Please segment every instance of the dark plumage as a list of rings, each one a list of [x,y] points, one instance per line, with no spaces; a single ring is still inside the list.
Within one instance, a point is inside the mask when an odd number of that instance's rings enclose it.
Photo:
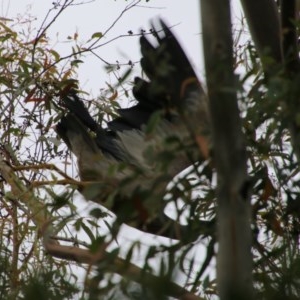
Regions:
[[[133,95],[137,101],[136,105],[129,108],[118,110],[119,116],[107,124],[105,129],[92,118],[83,103],[78,97],[75,92],[71,92],[62,99],[67,112],[61,119],[57,126],[57,132],[77,158],[81,181],[92,181],[82,192],[86,198],[105,205],[115,213],[121,222],[125,222],[141,230],[174,238],[178,237],[176,233],[182,234],[184,227],[171,220],[163,214],[164,201],[162,201],[166,186],[173,177],[188,166],[206,157],[208,146],[207,137],[209,133],[209,121],[207,110],[206,96],[185,54],[174,36],[165,23],[161,21],[162,32],[152,31],[159,45],[153,46],[145,36],[140,37],[141,51],[142,55],[141,64],[143,71],[147,76],[147,80],[140,78],[135,78],[133,90]],[[164,154],[165,160],[159,160]]]

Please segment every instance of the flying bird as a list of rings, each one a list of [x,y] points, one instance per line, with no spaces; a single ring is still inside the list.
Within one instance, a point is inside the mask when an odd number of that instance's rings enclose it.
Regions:
[[[71,91],[62,97],[61,101],[64,107],[64,114],[57,126],[57,132],[77,159],[80,178],[84,184],[81,190],[85,198],[104,205],[116,214],[119,223],[124,223],[146,232],[167,237],[180,239],[188,228],[166,216],[163,211],[166,203],[163,199],[168,183],[179,173],[189,166],[203,160],[208,157],[210,144],[209,140],[210,126],[206,95],[188,59],[174,35],[164,22],[160,21],[161,28],[158,32],[154,27],[148,35],[144,34],[140,37],[141,55],[141,67],[145,78],[135,77],[132,93],[137,103],[131,107],[119,109],[117,117],[111,121],[104,127],[95,121],[84,104],[75,91]],[[153,35],[156,41],[154,46],[149,40],[149,36]]]

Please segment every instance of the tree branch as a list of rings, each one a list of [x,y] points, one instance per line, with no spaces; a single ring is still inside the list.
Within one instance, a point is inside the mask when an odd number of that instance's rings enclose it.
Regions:
[[[289,73],[294,73],[299,71],[298,43],[297,38],[297,31],[296,27],[295,22],[297,18],[296,13],[296,0],[291,0],[287,1],[281,1],[281,22],[282,26],[283,46],[283,56],[286,68]]]
[[[104,246],[96,253],[91,253],[91,251],[76,247],[64,246],[52,243],[49,240],[45,245],[45,250],[51,255],[55,257],[74,261],[81,263],[93,265],[97,265],[106,261],[106,271],[116,273],[129,279],[139,283],[144,284],[148,287],[153,287],[154,288],[161,285],[162,278],[147,272],[133,264],[132,264],[125,260],[120,258],[114,258],[113,262],[110,254],[105,251]],[[169,296],[184,300],[203,300],[205,299],[195,295],[171,281],[165,282],[164,290],[167,294]]]
[[[296,24],[297,18],[296,9],[296,0],[291,0],[287,1],[281,1],[281,18],[283,38],[284,73],[284,76],[289,80],[291,85],[287,92],[286,99],[287,105],[289,109],[287,117],[289,121],[289,129],[291,134],[293,147],[295,153],[298,159],[298,162],[300,162],[300,127],[298,113],[300,108],[299,105],[299,98],[300,94],[299,83],[299,78],[300,64],[299,59],[298,38]]]
[[[217,195],[217,211],[218,237],[219,247],[217,257],[217,277],[220,299],[242,299],[251,298],[252,290],[252,268],[251,245],[250,214],[250,202],[248,198],[248,180],[246,162],[246,152],[237,103],[235,80],[233,69],[233,47],[230,14],[230,0],[201,0],[201,12],[204,52],[205,64],[212,128],[213,159],[215,163],[218,178]]]
[[[60,245],[56,240],[51,238],[52,229],[50,228],[49,224],[51,224],[51,216],[47,211],[44,205],[38,201],[32,192],[18,178],[15,174],[13,168],[0,157],[0,173],[4,179],[11,187],[12,196],[25,204],[29,209],[32,214],[32,220],[37,226],[42,235],[45,249],[52,256],[64,259],[71,260],[81,263],[95,265],[111,260],[111,254],[105,250],[108,243],[103,243],[100,250],[93,254],[88,250],[82,249],[78,247],[73,247]],[[150,273],[145,272],[144,270],[120,258],[114,258],[107,266],[106,271],[113,272],[137,282],[145,284],[145,286],[149,287],[161,286],[162,277],[156,276]],[[167,295],[184,300],[203,300],[203,299],[191,293],[185,289],[165,278],[163,288]]]
[[[282,54],[281,37],[280,20],[277,7],[274,0],[262,0],[258,1],[248,0],[241,0],[241,2],[250,31],[252,37],[259,55],[262,62],[264,71],[268,74],[272,71],[274,67],[278,67],[278,64],[281,64],[283,58]],[[263,59],[267,56],[267,57],[271,58],[271,61]]]

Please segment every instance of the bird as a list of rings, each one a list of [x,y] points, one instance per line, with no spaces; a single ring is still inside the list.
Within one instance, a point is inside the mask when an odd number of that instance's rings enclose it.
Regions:
[[[132,93],[136,103],[128,108],[120,108],[116,117],[104,126],[96,121],[91,115],[77,91],[73,89],[61,96],[63,114],[56,128],[57,133],[77,159],[80,180],[86,184],[80,190],[85,198],[103,205],[116,214],[119,225],[123,223],[145,232],[174,239],[179,239],[190,229],[164,214],[165,201],[163,201],[167,186],[174,177],[189,166],[209,158],[210,148],[210,123],[207,96],[190,62],[170,28],[164,21],[159,19],[160,31],[153,24],[149,34],[143,33],[140,38],[140,46],[142,58],[140,62],[143,76],[134,78]],[[150,42],[150,36],[156,43]]]

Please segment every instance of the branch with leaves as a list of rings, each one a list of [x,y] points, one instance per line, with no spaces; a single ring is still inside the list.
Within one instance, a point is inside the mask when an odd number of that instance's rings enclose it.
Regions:
[[[89,250],[68,246],[60,245],[57,239],[52,239],[52,232],[56,230],[52,226],[52,216],[47,210],[44,204],[40,203],[31,190],[29,190],[15,174],[15,170],[11,167],[0,157],[0,173],[7,184],[9,184],[11,188],[11,194],[5,196],[16,202],[21,201],[29,210],[33,221],[37,227],[44,244],[46,252],[54,257],[74,261],[85,264],[94,265],[105,264],[106,266],[105,271],[119,274],[129,279],[143,284],[149,288],[153,288],[156,286],[161,285],[162,277],[153,275],[123,259],[115,257],[105,249],[110,244],[103,242],[99,249],[94,254]],[[168,280],[164,282],[164,290],[168,296],[176,297],[176,298],[184,300],[185,299],[198,300],[203,299],[189,292],[183,288]],[[24,167],[19,169],[24,169]]]

